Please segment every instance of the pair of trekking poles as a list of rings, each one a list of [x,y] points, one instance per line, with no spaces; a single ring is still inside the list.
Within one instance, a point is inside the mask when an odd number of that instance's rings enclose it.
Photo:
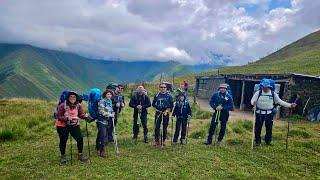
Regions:
[[[154,126],[153,130],[154,134],[154,142],[156,142],[156,135],[155,131],[158,120],[159,122],[160,115],[161,117],[161,121],[163,124],[163,118],[164,112],[160,111],[159,110],[160,114],[156,118],[154,122]],[[161,129],[161,122],[159,127],[160,135],[160,144],[162,148],[163,146],[163,129],[164,131],[163,126]],[[173,131],[173,117],[172,119],[172,133]],[[173,143],[173,137],[172,135],[171,146]],[[172,114],[171,112],[171,116],[172,118]],[[174,107],[175,109],[175,104]]]
[[[161,121],[163,124],[163,112],[161,112],[156,119],[155,118],[153,133],[154,131],[154,141],[156,141],[156,137],[155,132],[156,125],[161,115]],[[171,140],[171,144],[173,147],[173,143],[174,133],[173,135],[174,124],[173,119],[174,119],[172,115],[174,113],[171,113],[171,136],[172,134]],[[161,122],[160,125],[160,142],[162,148],[163,146],[163,129],[161,129]],[[188,133],[190,124],[190,120],[188,117],[187,121],[187,125],[186,138],[186,145],[187,143]]]
[[[290,120],[292,116],[293,112],[293,108],[290,109],[290,114],[287,122],[287,126],[286,141],[286,149],[288,149],[289,140],[290,126]],[[255,119],[253,124],[252,131],[252,137],[251,148],[252,150],[254,146],[255,132],[255,122],[256,124]],[[254,107],[254,118],[256,118],[256,104]],[[296,104],[300,97],[299,96],[298,94],[294,102]]]
[[[221,110],[216,110],[215,118],[215,122],[216,126],[214,133],[215,138],[215,142],[217,142],[218,130],[217,131],[218,127],[218,126],[221,114]]]
[[[255,148],[254,147],[255,131],[256,121],[255,119],[252,127],[252,134],[251,145],[251,149]],[[287,127],[286,142],[286,149],[288,149],[288,142],[290,127],[290,120],[289,120],[290,118],[288,120]],[[256,106],[255,105],[253,110],[254,112],[254,118],[256,118]],[[292,115],[292,108],[290,111],[290,116]],[[260,116],[260,120],[261,122],[261,118]],[[265,116],[267,115],[266,113]]]
[[[115,150],[116,154],[119,154],[117,138],[117,136],[114,120],[115,120],[113,116],[112,120],[113,128],[113,134],[115,145]],[[86,120],[86,131],[87,141],[88,151],[89,161],[91,164],[91,156],[90,145],[89,134],[88,127],[88,123]],[[70,158],[71,166],[73,161],[72,155],[73,151],[73,147],[71,132],[70,135]],[[119,116],[119,109],[118,107],[117,113]]]
[[[140,116],[141,118],[142,109],[138,109],[137,118],[137,124],[138,130],[141,125],[143,123],[141,121],[141,124],[139,122]],[[137,144],[138,138],[135,138],[135,144]]]
[[[88,122],[86,120],[86,133],[87,139],[88,151],[89,161],[91,164],[91,157],[90,144],[89,137],[88,124],[87,126]],[[70,144],[70,162],[72,166],[73,162],[73,158],[72,154],[73,152],[73,148],[72,137],[71,132],[69,132]]]

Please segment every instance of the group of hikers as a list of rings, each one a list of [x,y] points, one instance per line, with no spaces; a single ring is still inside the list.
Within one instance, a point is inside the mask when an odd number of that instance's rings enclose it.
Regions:
[[[97,132],[96,143],[96,149],[100,157],[106,157],[106,145],[109,143],[114,143],[117,151],[118,151],[115,129],[119,115],[122,110],[126,106],[124,96],[122,95],[123,85],[116,85],[111,88],[108,85],[102,93],[96,88],[90,90],[90,92],[81,96],[72,91],[64,91],[61,95],[55,114],[57,131],[60,139],[59,147],[60,149],[60,163],[67,163],[66,152],[66,146],[69,134],[76,140],[78,151],[78,160],[83,162],[89,159],[83,155],[83,138],[81,133],[79,120],[84,119],[88,122],[96,121]],[[152,107],[155,108],[154,127],[153,131],[154,135],[154,146],[165,146],[167,138],[167,128],[169,123],[170,117],[176,117],[176,121],[175,132],[171,140],[172,145],[176,145],[180,134],[180,143],[184,145],[187,143],[188,124],[192,114],[186,91],[180,91],[178,95],[173,97],[171,92],[169,91],[166,83],[160,83],[159,87],[159,91],[153,98],[152,103],[143,85],[139,85],[135,93],[131,95],[129,105],[133,110],[133,138],[136,143],[140,128],[139,119],[143,128],[143,139],[144,143],[149,143],[147,122],[148,108]],[[282,101],[274,90],[274,81],[269,79],[262,79],[259,91],[255,92],[251,100],[255,112],[254,135],[256,146],[261,146],[261,128],[265,122],[266,132],[265,141],[267,145],[271,145],[273,119],[275,112],[275,104],[290,108],[294,108],[296,104]],[[217,125],[220,123],[221,128],[219,134],[215,141],[218,146],[221,143],[224,137],[229,116],[229,112],[234,108],[233,100],[232,96],[228,90],[228,84],[221,84],[218,89],[212,96],[209,103],[214,111],[209,129],[207,139],[204,144],[209,145],[213,143],[212,138],[216,131]],[[81,104],[82,100],[87,101],[89,114],[85,112]]]

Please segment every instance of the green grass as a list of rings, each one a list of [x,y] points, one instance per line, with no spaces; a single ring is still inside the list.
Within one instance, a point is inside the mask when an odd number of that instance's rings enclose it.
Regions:
[[[90,146],[92,154],[92,163],[81,163],[75,160],[73,164],[62,165],[58,164],[58,137],[51,116],[55,104],[37,100],[14,99],[12,100],[0,100],[1,119],[0,117],[1,136],[7,139],[0,141],[0,173],[1,179],[121,179],[246,179],[250,178],[261,179],[316,179],[320,177],[320,147],[319,137],[320,125],[307,122],[303,120],[295,121],[291,128],[289,150],[285,151],[286,123],[282,121],[275,121],[274,134],[274,146],[270,147],[264,145],[253,150],[250,149],[251,139],[251,128],[252,122],[246,121],[229,122],[226,137],[221,147],[213,146],[204,146],[202,143],[207,134],[207,130],[210,122],[208,118],[202,119],[197,116],[191,120],[188,145],[171,147],[169,142],[165,148],[158,148],[142,143],[141,132],[139,141],[136,146],[132,140],[132,109],[127,107],[119,119],[118,129],[119,133],[119,146],[120,154],[116,156],[112,145],[108,145],[108,155],[106,159],[99,158],[94,150],[94,144],[96,133],[95,123],[89,123]],[[151,137],[153,112],[151,110],[148,117],[149,135]],[[84,150],[87,155],[87,140],[86,137]],[[85,125],[82,121],[81,128],[85,133]],[[69,142],[68,140],[67,153],[69,159]],[[171,130],[169,125],[169,137],[171,137]],[[194,106],[195,111],[201,111]],[[73,146],[76,150],[75,140]]]

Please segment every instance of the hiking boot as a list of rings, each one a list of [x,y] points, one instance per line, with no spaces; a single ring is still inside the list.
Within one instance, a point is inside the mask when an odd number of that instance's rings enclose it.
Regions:
[[[266,142],[266,145],[268,146],[272,146],[274,145],[270,143],[272,142]]]
[[[221,144],[221,141],[217,141],[215,144],[218,146],[222,145]]]
[[[144,138],[144,143],[149,143],[148,138],[146,135]]]
[[[136,144],[138,140],[138,138],[134,136],[133,139],[134,143]]]
[[[86,157],[82,154],[78,154],[78,160],[82,162],[85,162],[89,159]]]
[[[261,143],[255,143],[256,148],[257,147],[260,147],[261,145]]]
[[[186,144],[186,139],[181,139],[181,144],[184,145]]]
[[[176,141],[172,141],[172,145],[174,145],[174,146],[178,144],[178,142]]]
[[[206,145],[211,145],[212,143],[212,142],[207,140],[203,143]]]
[[[156,140],[154,146],[159,146],[160,144],[160,142]]]
[[[106,152],[104,148],[100,149],[100,151],[99,156],[103,158],[107,157],[106,156]]]
[[[66,155],[61,155],[60,158],[60,163],[62,164],[66,164],[67,162]]]

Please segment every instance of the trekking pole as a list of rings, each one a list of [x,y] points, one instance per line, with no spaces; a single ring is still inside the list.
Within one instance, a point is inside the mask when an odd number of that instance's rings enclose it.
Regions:
[[[153,133],[154,139],[154,143],[156,141],[156,137],[155,132],[157,122],[159,119],[162,113],[162,112],[155,118],[154,123]]]
[[[160,129],[160,135],[161,141],[160,139],[161,149],[163,146],[163,129],[164,131],[163,126],[161,129],[161,125],[163,125],[163,112],[161,115]]]
[[[68,133],[70,133],[69,138],[70,136],[70,162],[72,166],[72,139],[71,132]]]
[[[252,129],[252,136],[251,149],[253,149],[254,143],[254,137],[255,137],[254,133],[255,129],[255,125],[256,111],[256,107],[255,105],[253,111],[254,109],[254,117]]]
[[[173,132],[174,124],[173,126],[173,121],[174,117],[173,119],[173,114],[176,104],[175,102],[174,105],[171,115],[171,137],[172,135],[171,140],[171,144],[173,147],[173,136],[174,138]]]
[[[310,98],[311,97],[309,97],[303,109],[302,114],[303,116],[305,114],[305,110],[309,102]]]
[[[87,120],[86,123],[86,130],[87,134],[86,132],[87,139],[88,149],[89,161],[91,164],[91,159],[90,148],[89,135],[87,123]]]
[[[174,129],[173,121],[174,117],[172,115],[171,117],[171,137],[172,135],[171,140],[171,144],[173,147],[173,136],[174,138],[173,133],[173,127]]]
[[[215,122],[216,126],[215,131],[215,143],[217,140],[217,135],[218,129],[217,131],[220,117],[220,111],[217,111],[216,114]]]
[[[290,114],[288,119],[287,128],[286,143],[286,149],[288,149],[288,143],[290,128],[290,120],[292,117],[293,112],[293,108],[290,109]],[[295,104],[298,100],[299,96],[297,94],[297,96],[294,102]]]
[[[115,125],[114,120],[114,118],[112,118],[113,128],[113,133],[115,145],[115,151],[117,155],[119,153],[118,149],[117,136]]]
[[[139,125],[140,127],[139,122],[139,115],[140,111],[139,113],[140,110],[138,110],[137,117],[137,124],[136,124],[139,130]],[[136,136],[135,140],[135,144],[137,144],[137,140],[138,138]]]
[[[187,126],[186,139],[186,145],[188,141],[188,136],[189,128],[190,120],[188,116],[187,122]]]

